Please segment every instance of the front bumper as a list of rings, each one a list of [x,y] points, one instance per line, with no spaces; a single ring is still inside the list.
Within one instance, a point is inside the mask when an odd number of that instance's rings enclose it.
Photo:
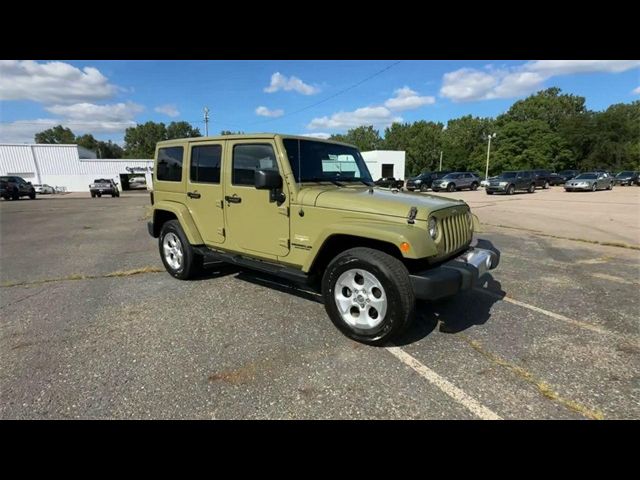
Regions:
[[[488,185],[485,187],[486,191],[497,193],[503,193],[507,191],[508,185],[502,186],[492,185]]]
[[[622,186],[626,185],[630,185],[634,183],[634,180],[630,179],[625,179],[621,180],[614,180],[614,185],[620,185]]]
[[[418,274],[410,275],[411,284],[416,298],[424,300],[435,300],[456,294],[461,291],[472,289],[488,271],[497,268],[499,261],[499,257],[494,251],[478,248],[471,248],[461,255],[435,268],[427,270]]]
[[[592,185],[583,186],[569,185],[565,184],[565,190],[570,191],[578,190],[581,191],[589,191],[592,189]]]

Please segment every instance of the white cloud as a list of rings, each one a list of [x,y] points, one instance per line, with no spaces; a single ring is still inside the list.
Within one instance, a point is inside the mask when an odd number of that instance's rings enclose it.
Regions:
[[[94,134],[105,133],[117,133],[121,134],[125,129],[137,125],[134,121],[121,122],[99,121],[78,121],[50,118],[45,119],[40,119],[20,120],[5,124],[0,124],[0,142],[11,143],[33,143],[35,134],[52,127],[59,125],[69,128],[77,135],[88,133]]]
[[[372,125],[378,127],[386,127],[395,122],[402,122],[402,117],[394,117],[391,111],[387,108],[383,106],[373,106],[360,108],[350,112],[339,112],[332,115],[330,117],[326,116],[312,119],[306,128],[313,129],[318,129],[322,128],[329,129],[339,129],[352,128],[365,125]]]
[[[520,66],[509,68],[495,68],[491,66],[485,66],[486,71],[468,68],[464,68],[444,74],[440,94],[456,102],[492,99],[497,98],[510,98],[530,94],[542,87],[544,81],[556,76],[572,74],[604,72],[611,73],[619,73],[634,68],[640,67],[640,61],[634,60],[539,60],[528,62]]]
[[[303,136],[322,139],[328,139],[331,135],[332,134],[322,132],[318,132],[316,133],[302,133],[298,135]]]
[[[161,113],[173,118],[179,116],[180,114],[175,104],[166,104],[155,107],[154,111]]]
[[[47,111],[74,121],[109,122],[120,122],[132,120],[134,116],[144,110],[144,106],[131,102],[121,103],[102,105],[98,105],[90,103],[79,103],[71,105],[56,105],[46,108]]]
[[[115,94],[118,89],[115,85],[109,83],[108,79],[97,69],[92,67],[84,67],[82,70],[67,63],[61,62],[54,62],[40,63],[32,61],[1,60],[0,65],[0,100],[31,100],[46,103],[59,103],[59,104],[98,100],[108,98]]]
[[[425,105],[432,104],[436,101],[433,96],[419,96],[418,93],[406,86],[394,91],[395,96],[387,100],[384,104],[388,109],[398,111],[415,109]]]
[[[640,95],[640,86],[639,86],[635,88],[632,92],[633,94]]]
[[[282,116],[284,114],[284,110],[280,109],[271,110],[264,106],[260,106],[255,109],[255,113],[260,116],[270,117],[275,118]]]
[[[265,93],[273,93],[281,90],[288,91],[292,91],[292,90],[305,95],[312,95],[317,93],[321,90],[319,88],[305,83],[300,79],[294,76],[288,77],[276,71],[271,77],[271,81],[269,86],[264,88]]]

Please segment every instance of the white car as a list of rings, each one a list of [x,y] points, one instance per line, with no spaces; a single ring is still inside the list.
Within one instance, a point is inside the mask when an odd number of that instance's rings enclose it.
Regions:
[[[46,184],[33,184],[36,193],[39,194],[54,194],[56,190],[52,187]]]

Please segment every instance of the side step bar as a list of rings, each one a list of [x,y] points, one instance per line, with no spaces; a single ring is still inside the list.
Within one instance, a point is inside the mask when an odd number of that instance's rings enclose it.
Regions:
[[[309,275],[298,269],[254,259],[236,254],[213,250],[205,246],[193,246],[194,250],[204,256],[205,262],[222,262],[259,271],[286,279],[292,282],[305,285],[309,283]]]

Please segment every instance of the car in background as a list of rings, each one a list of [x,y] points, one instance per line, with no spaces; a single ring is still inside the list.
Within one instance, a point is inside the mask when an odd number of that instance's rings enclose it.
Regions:
[[[554,186],[563,185],[566,181],[557,173],[554,172],[550,174],[549,181],[550,186]]]
[[[56,190],[52,187],[46,184],[34,184],[33,186],[37,194],[54,194]]]
[[[530,193],[534,193],[536,185],[534,173],[531,171],[526,171],[508,171],[504,172],[498,176],[491,179],[485,190],[488,195],[492,195],[495,193],[503,193],[508,195],[512,195],[518,190]]]
[[[450,192],[463,189],[477,190],[480,184],[480,179],[472,173],[466,172],[454,172],[448,174],[432,183],[432,190],[436,192],[443,190]]]
[[[497,176],[488,177],[488,178],[484,180],[481,180],[480,185],[482,187],[487,187],[491,180],[492,180],[497,178]]]
[[[533,170],[531,171],[534,177],[534,180],[536,187],[540,187],[544,189],[548,189],[551,184],[551,171],[543,169],[539,169],[537,170]]]
[[[418,190],[425,192],[431,187],[432,189],[433,181],[440,179],[452,171],[439,171],[437,172],[424,172],[417,176],[407,180],[406,185],[407,190],[411,191]]]
[[[629,185],[633,185],[634,183],[638,184],[639,178],[639,172],[635,171],[622,171],[617,174],[614,178],[615,185],[622,185],[620,186]]]
[[[28,182],[21,177],[15,176],[0,176],[0,196],[6,200],[12,199],[13,200],[19,200],[20,197],[27,196],[31,199],[36,199],[36,192],[31,182]]]
[[[562,183],[566,183],[567,181],[572,179],[581,173],[580,172],[579,170],[563,170],[558,173],[558,176],[562,179]]]
[[[404,185],[404,181],[395,179],[395,177],[383,177],[373,183],[379,187],[385,188],[398,189],[402,189]]]
[[[96,179],[90,186],[91,198],[100,197],[104,194],[106,195],[110,195],[113,197],[119,197],[119,191],[117,186],[115,182],[111,179]]]
[[[604,172],[587,172],[579,175],[573,179],[565,183],[564,187],[567,192],[576,191],[583,191],[612,190],[613,186],[613,178]]]

